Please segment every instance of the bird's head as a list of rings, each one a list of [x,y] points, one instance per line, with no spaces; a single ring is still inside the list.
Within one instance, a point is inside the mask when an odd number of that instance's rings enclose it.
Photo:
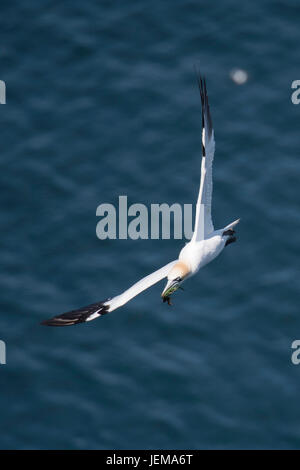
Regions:
[[[168,275],[168,281],[161,295],[163,302],[168,302],[169,305],[170,303],[170,297],[174,292],[180,288],[181,284],[183,281],[188,275],[190,271],[187,265],[179,260],[173,267]]]
[[[166,286],[161,295],[163,302],[168,302],[169,305],[170,303],[170,296],[179,288],[182,281],[183,280],[179,277],[175,278],[177,279],[168,280]]]

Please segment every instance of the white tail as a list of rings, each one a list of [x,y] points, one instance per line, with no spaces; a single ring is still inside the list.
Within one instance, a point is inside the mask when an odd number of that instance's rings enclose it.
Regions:
[[[223,230],[226,230],[231,229],[240,222],[240,219],[238,219],[236,220],[225,227]]]

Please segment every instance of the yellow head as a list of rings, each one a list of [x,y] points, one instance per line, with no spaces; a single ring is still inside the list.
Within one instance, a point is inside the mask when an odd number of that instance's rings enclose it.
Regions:
[[[168,281],[161,295],[163,299],[164,302],[166,302],[170,303],[170,295],[174,293],[180,286],[183,281],[188,275],[190,271],[189,267],[183,262],[182,261],[178,261],[172,268],[168,275]]]

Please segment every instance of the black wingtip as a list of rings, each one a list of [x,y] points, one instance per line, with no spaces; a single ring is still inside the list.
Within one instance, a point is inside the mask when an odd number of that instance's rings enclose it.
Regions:
[[[197,68],[194,64],[194,68],[196,76],[198,86],[200,94],[202,106],[204,106],[204,99],[205,95],[204,91],[205,83],[205,76],[201,74],[199,68]]]
[[[106,300],[103,302],[98,302],[76,310],[73,310],[46,320],[42,321],[40,325],[49,326],[69,326],[85,322],[103,315],[109,313],[109,305]],[[89,318],[93,316],[91,315],[95,315],[95,318]]]
[[[206,81],[204,75],[201,75],[199,69],[195,66],[194,65],[200,95],[202,108],[202,128],[205,128],[208,137],[210,138],[212,134],[212,121],[210,113],[208,98],[207,92]],[[205,148],[203,144],[202,146],[202,151],[204,157],[205,155]]]

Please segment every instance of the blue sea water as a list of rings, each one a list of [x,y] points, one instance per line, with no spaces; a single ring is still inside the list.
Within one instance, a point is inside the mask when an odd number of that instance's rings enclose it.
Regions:
[[[8,103],[0,106],[1,264],[1,294],[0,339],[7,343],[7,365],[0,365],[0,449],[181,449],[300,448],[300,367],[291,363],[291,341],[300,338],[299,286],[300,174],[299,139],[300,106],[291,104],[291,82],[300,78],[298,53],[300,5],[296,0],[239,2],[231,0],[208,3],[196,0],[155,2],[43,1],[31,0],[8,4],[1,9],[0,79],[6,82]],[[96,207],[103,202],[117,204],[119,195],[128,195],[128,203],[194,203],[197,197],[200,165],[200,102],[194,72],[194,64],[206,75],[216,139],[213,205],[214,224],[219,228],[241,216],[237,242],[225,249],[221,256],[186,283],[184,292],[175,293],[172,308],[160,301],[161,283],[112,314],[89,324],[60,329],[43,327],[38,323],[48,317],[119,293],[140,278],[173,259],[184,244],[179,240],[99,240],[96,236]],[[249,79],[240,87],[229,78],[233,68],[246,69]]]

